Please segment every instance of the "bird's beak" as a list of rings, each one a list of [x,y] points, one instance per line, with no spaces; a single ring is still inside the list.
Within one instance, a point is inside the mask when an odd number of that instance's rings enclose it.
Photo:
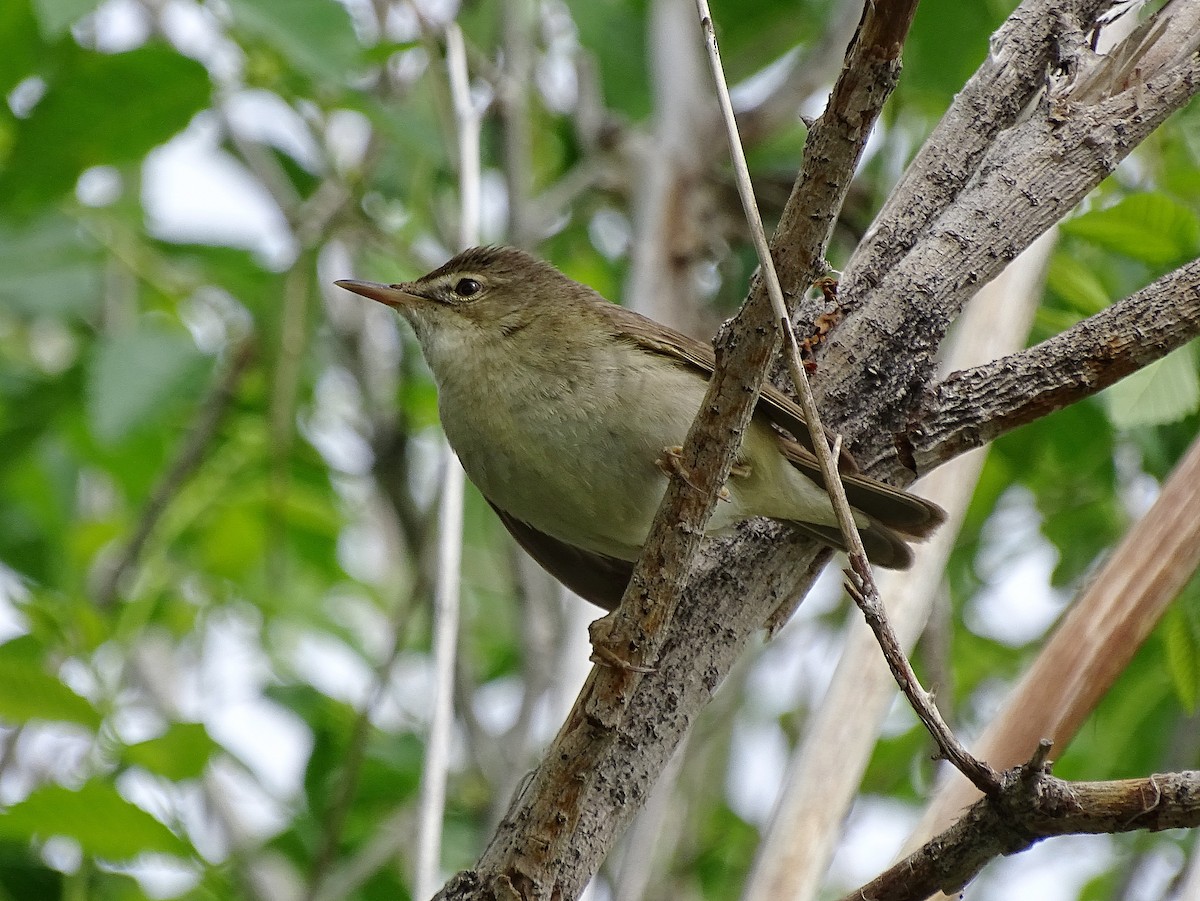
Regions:
[[[427,299],[408,290],[406,285],[402,284],[390,285],[365,281],[347,279],[335,281],[336,285],[350,291],[394,308],[409,306],[415,301],[422,301]]]

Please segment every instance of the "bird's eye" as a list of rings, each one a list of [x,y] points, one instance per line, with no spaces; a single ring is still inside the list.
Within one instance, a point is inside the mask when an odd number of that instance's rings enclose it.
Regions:
[[[458,296],[464,298],[470,297],[478,293],[482,290],[482,285],[476,280],[469,278],[462,278],[454,285],[454,293]]]

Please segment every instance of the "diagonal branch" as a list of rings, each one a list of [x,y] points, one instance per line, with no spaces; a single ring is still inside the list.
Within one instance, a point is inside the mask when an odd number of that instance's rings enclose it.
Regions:
[[[847,270],[842,292],[850,297],[878,284],[885,275],[953,201],[979,168],[982,160],[1003,131],[1014,126],[1033,99],[1044,89],[1048,70],[1058,62],[1060,33],[1065,19],[1092,22],[1101,11],[1112,4],[1107,0],[1025,0],[991,38],[989,55],[959,93],[897,184],[855,253],[856,264]]]
[[[955,372],[925,393],[912,430],[914,459],[923,472],[972,448],[981,446],[1013,429],[1094,394],[1183,345],[1200,335],[1200,259],[1186,264],[1139,291],[1036,346],[972,369]]]
[[[1097,98],[1094,82],[1079,81],[1080,97],[1069,80],[1053,87],[1031,116],[999,135],[952,204],[925,230],[911,250],[888,269],[879,284],[844,300],[855,307],[827,342],[823,366],[839,374],[837,379],[820,379],[814,385],[825,410],[861,409],[860,396],[884,399],[882,430],[850,430],[852,451],[867,472],[877,465],[916,470],[907,433],[911,417],[934,373],[936,352],[948,325],[973,294],[1049,227],[1061,219],[1152,131],[1200,90],[1200,60],[1194,55],[1170,55],[1167,66],[1143,72],[1137,83],[1108,85],[1108,91]],[[1160,43],[1172,46],[1187,23],[1179,17],[1164,19],[1164,30],[1153,32]],[[1134,36],[1139,52],[1149,60],[1157,49],[1141,35]],[[853,286],[861,253],[855,253],[844,282]],[[1129,55],[1124,43],[1113,52]]]

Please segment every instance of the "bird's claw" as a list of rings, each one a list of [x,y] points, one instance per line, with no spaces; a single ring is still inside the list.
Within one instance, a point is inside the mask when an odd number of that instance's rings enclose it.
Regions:
[[[678,477],[693,490],[700,491],[699,486],[692,480],[689,470],[682,463],[683,446],[679,445],[664,447],[661,457],[655,459],[655,465],[668,477]],[[731,496],[727,488],[722,486],[718,494],[718,500],[727,502],[731,500]],[[745,475],[750,472],[747,466]],[[731,470],[735,474],[741,474]]]
[[[589,627],[589,636],[593,649],[589,659],[598,665],[633,673],[648,674],[656,671],[655,667],[636,663],[629,659],[630,643],[613,641],[611,614],[591,623]]]

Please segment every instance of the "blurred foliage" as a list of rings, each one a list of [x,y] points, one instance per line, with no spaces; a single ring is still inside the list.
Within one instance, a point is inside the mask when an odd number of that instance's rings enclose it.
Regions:
[[[413,841],[399,840],[379,855],[378,840],[413,830],[430,689],[429,612],[439,449],[434,388],[410,338],[389,315],[334,291],[334,277],[411,278],[445,258],[457,232],[456,154],[441,34],[448,5],[322,0],[5,0],[0,14],[0,414],[0,896],[13,899],[286,898],[373,860],[342,898],[409,898]],[[992,451],[947,574],[953,619],[950,661],[919,660],[950,675],[942,700],[968,725],[979,725],[981,703],[1019,675],[1039,643],[986,634],[968,614],[1031,546],[1050,548],[1054,564],[1031,592],[1077,590],[1196,435],[1200,385],[1190,347],[1094,399],[1003,438]],[[527,87],[530,197],[504,197],[505,119],[494,102],[484,122],[485,237],[504,241],[507,205],[523,203],[540,215],[537,251],[613,298],[629,276],[628,244],[641,200],[626,152],[651,129],[653,4],[639,0],[528,2],[533,83]],[[521,577],[510,543],[481,497],[467,493],[459,737],[452,773],[443,863],[450,869],[471,863],[536,750],[552,732],[567,614]],[[1032,341],[1055,333],[1200,253],[1200,113],[1194,105],[1165,126],[1063,226]],[[1199,765],[1200,588],[1193,582],[1063,757],[1060,774],[1096,780]],[[925,0],[905,52],[905,76],[883,119],[881,147],[864,165],[830,255],[843,262],[910,155],[987,51],[989,34],[1014,4]],[[721,778],[691,778],[693,817],[672,826],[675,850],[655,865],[656,897],[734,898],[752,858],[759,831],[730,806]],[[725,63],[735,81],[820,49],[843,7],[831,0],[714,0]],[[723,166],[705,176],[717,214],[701,248],[708,322],[735,307],[754,266]],[[932,775],[923,731],[895,729],[878,746],[863,790],[919,805]],[[496,101],[507,78],[501,3],[470,3],[460,13],[479,99]],[[779,215],[805,132],[795,118],[747,148],[769,219]],[[754,715],[795,737],[807,711],[759,704]],[[800,614],[829,647],[846,611]],[[1108,898],[1122,885],[1116,860],[1079,897]],[[754,765],[726,759],[731,716],[708,747],[719,768]],[[1121,846],[1142,855],[1179,838],[1138,837]]]

